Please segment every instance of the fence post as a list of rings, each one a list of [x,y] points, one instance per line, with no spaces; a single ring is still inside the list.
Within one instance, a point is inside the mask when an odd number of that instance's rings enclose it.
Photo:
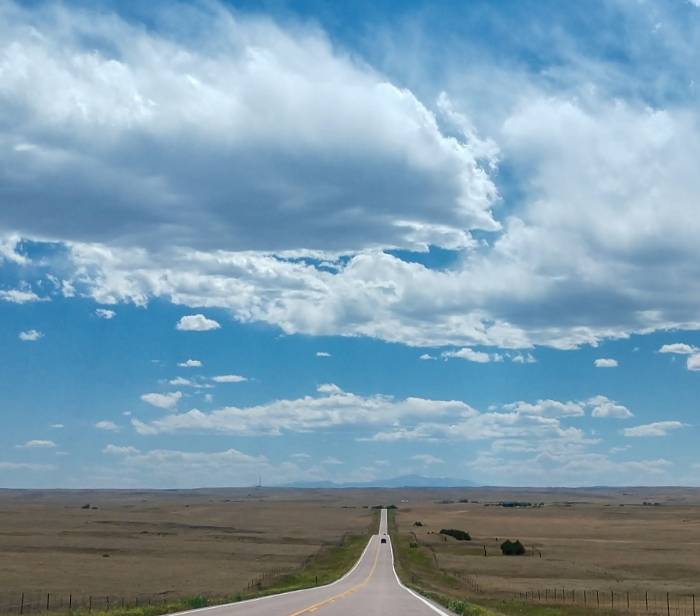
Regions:
[[[20,608],[19,613],[22,614],[23,614],[24,608],[24,592],[21,593]]]
[[[587,606],[587,592],[584,588],[583,594],[584,598],[584,606]]]
[[[109,596],[107,596],[106,599],[106,610],[109,611],[110,607],[109,600]]]
[[[46,607],[46,611],[49,611],[50,607],[50,593],[47,593]]]
[[[628,611],[630,607],[630,605],[629,591],[628,590],[626,594],[627,606]]]
[[[614,609],[614,592],[615,591],[611,590],[611,609]]]
[[[70,593],[69,596],[69,610],[73,611],[72,610],[72,593]]]
[[[667,612],[667,616],[670,616],[670,604],[669,593],[668,590],[666,594]]]
[[[597,605],[598,609],[600,607],[600,603],[599,592],[597,589],[596,592]]]
[[[693,612],[693,616],[696,616],[695,601],[695,595],[693,592],[692,599],[692,604]]]
[[[92,606],[92,597],[90,594],[89,598],[89,602],[88,611],[91,612]]]
[[[645,608],[648,613],[649,606],[648,605],[648,591],[645,591]]]

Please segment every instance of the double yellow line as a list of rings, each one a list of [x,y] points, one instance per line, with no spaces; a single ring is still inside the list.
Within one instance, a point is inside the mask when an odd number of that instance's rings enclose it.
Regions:
[[[368,575],[363,581],[348,589],[319,602],[288,615],[291,616],[299,616],[303,614],[315,612],[322,607],[335,601],[342,598],[345,598],[364,587],[368,584],[374,573],[377,566],[379,556],[381,547],[381,544],[377,538],[377,547],[374,561],[371,569]]]

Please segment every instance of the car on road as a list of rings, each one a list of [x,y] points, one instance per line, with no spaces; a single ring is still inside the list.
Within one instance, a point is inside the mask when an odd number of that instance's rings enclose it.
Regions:
[[[386,537],[381,537],[380,542],[383,544],[387,543],[387,541]]]

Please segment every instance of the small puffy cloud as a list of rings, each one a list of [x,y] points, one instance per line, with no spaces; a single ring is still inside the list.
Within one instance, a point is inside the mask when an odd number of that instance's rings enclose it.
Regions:
[[[50,427],[54,429],[62,429],[65,427],[64,424],[60,423],[55,423],[57,424],[52,424]]]
[[[511,356],[511,360],[513,363],[526,364],[532,364],[537,362],[536,358],[529,352],[524,354],[523,353],[519,353]]]
[[[337,394],[339,395],[344,393],[342,389],[336,385],[331,383],[332,384],[322,384],[317,387],[317,392],[332,395]]]
[[[613,368],[618,367],[618,361],[614,359],[610,358],[599,358],[594,360],[594,364],[596,368]]]
[[[627,437],[660,437],[667,436],[670,431],[682,428],[685,424],[678,421],[660,421],[624,429],[623,434]]]
[[[95,423],[95,428],[106,431],[119,431],[120,428],[113,422],[108,420],[102,420]]]
[[[17,447],[22,448],[30,449],[35,448],[39,449],[44,448],[54,448],[57,446],[56,443],[51,440],[47,440],[33,439],[35,440],[30,440],[23,444]]]
[[[189,379],[187,379],[179,376],[175,378],[168,381],[169,384],[175,386],[192,386],[195,384]]]
[[[327,457],[320,463],[323,465],[340,465],[344,464],[342,461],[337,458],[333,457]]]
[[[412,456],[411,455],[411,459],[425,465],[443,464],[444,460],[430,454],[417,454]]]
[[[693,371],[700,371],[700,353],[696,353],[691,355],[687,358],[686,365],[688,370]]]
[[[135,455],[141,453],[138,449],[132,446],[117,446],[112,444],[108,444],[102,451],[102,453],[110,455]]]
[[[192,315],[183,316],[176,325],[176,329],[180,331],[195,331],[199,332],[219,329],[221,326],[217,321],[208,318],[201,314],[196,314]]]
[[[191,368],[195,368],[202,367],[203,363],[199,360],[193,359],[187,359],[186,361],[178,363],[179,368],[180,367]]]
[[[32,342],[40,340],[43,336],[43,333],[35,329],[29,329],[31,330],[22,331],[18,334],[19,340],[26,342]]]
[[[467,346],[456,351],[449,351],[441,353],[443,358],[457,358],[478,363],[489,363],[492,359],[490,355],[483,352],[475,351]]]
[[[111,320],[116,316],[116,312],[112,310],[101,308],[97,308],[95,311],[96,316],[102,319],[107,320]]]
[[[661,353],[666,353],[688,355],[696,353],[697,351],[696,347],[689,345],[685,343],[674,343],[670,344],[666,344],[661,347],[658,352]]]
[[[420,354],[419,359],[425,361],[436,360],[436,357],[433,356],[427,353],[425,353],[421,355]]]
[[[625,419],[633,416],[632,412],[626,407],[602,395],[598,395],[587,400],[586,404],[592,408],[591,415],[598,418],[612,418]]]
[[[535,415],[546,417],[574,417],[584,415],[584,409],[580,403],[570,401],[566,402],[561,402],[556,400],[546,399],[531,403],[520,401],[507,404],[502,407],[506,410],[522,414]]]
[[[172,409],[182,397],[182,393],[178,391],[164,394],[158,393],[149,393],[141,395],[141,400],[153,406],[164,409]]]
[[[327,358],[332,357],[332,355],[330,353],[322,351],[319,351],[315,353],[316,357]]]
[[[227,375],[221,375],[212,377],[211,380],[217,383],[237,383],[244,382],[248,380],[247,378],[242,376],[233,374]]]
[[[0,301],[3,301],[17,304],[21,304],[41,301],[45,301],[33,292],[32,290],[11,289],[13,290],[0,290]]]

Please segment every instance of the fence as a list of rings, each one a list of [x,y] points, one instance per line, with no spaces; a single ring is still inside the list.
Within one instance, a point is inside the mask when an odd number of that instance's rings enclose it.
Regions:
[[[64,612],[75,610],[100,611],[108,611],[115,608],[134,607],[163,604],[177,599],[160,595],[134,595],[130,596],[98,595],[34,591],[30,592],[0,592],[0,614],[33,614],[41,612],[57,611]]]
[[[696,595],[691,593],[650,592],[602,590],[568,590],[564,588],[547,588],[516,593],[514,597],[528,602],[544,604],[566,604],[582,607],[620,611],[624,611],[634,614],[656,616],[696,616]]]

